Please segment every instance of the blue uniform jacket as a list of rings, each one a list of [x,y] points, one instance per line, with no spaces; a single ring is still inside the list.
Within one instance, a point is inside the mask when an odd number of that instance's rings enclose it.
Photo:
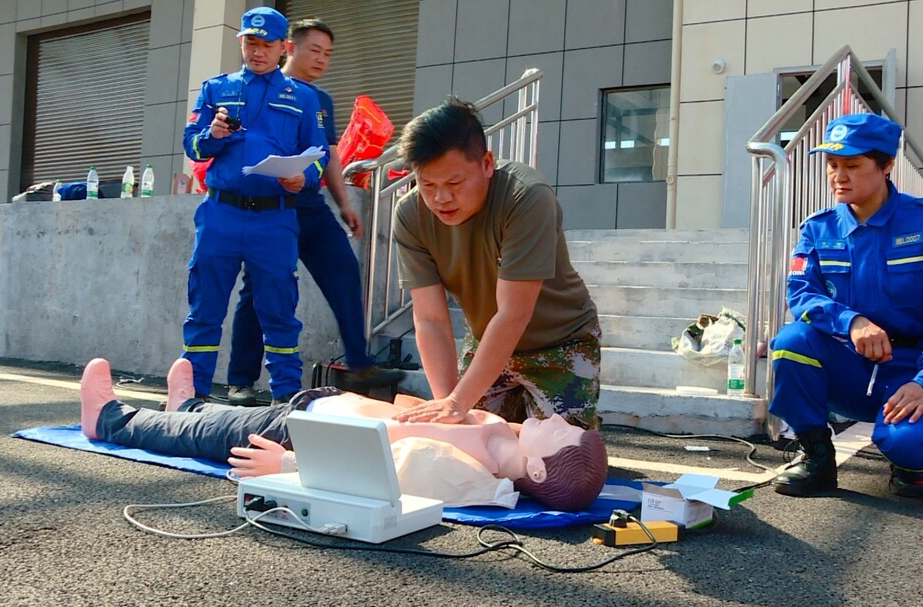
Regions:
[[[847,204],[840,204],[812,215],[802,225],[801,237],[794,250],[787,286],[787,301],[793,316],[832,336],[848,339],[850,325],[855,316],[862,315],[881,327],[892,337],[916,338],[923,343],[923,200],[900,193],[889,183],[889,199],[863,226],[858,222]],[[923,386],[923,371],[917,373],[915,381]],[[918,361],[918,368],[923,368],[923,355]]]
[[[324,134],[322,112],[315,92],[309,87],[285,75],[278,69],[268,74],[258,76],[245,67],[240,72],[218,75],[204,82],[192,114],[184,130],[184,148],[187,155],[194,160],[215,159],[207,171],[206,186],[246,196],[290,195],[275,178],[257,175],[242,176],[241,167],[254,165],[270,154],[285,156],[296,155],[313,146],[325,149],[328,154],[305,170],[305,189],[318,188],[320,177],[329,157],[329,148]],[[229,118],[240,118],[243,128],[222,139],[213,138],[210,133],[210,125],[219,107],[227,107]]]
[[[297,82],[312,89],[317,95],[323,118],[324,131],[328,145],[334,145],[338,144],[338,138],[335,121],[333,101],[329,94],[323,89],[311,83],[304,82],[295,78]],[[305,187],[296,197],[296,205],[300,207],[321,207],[326,206],[326,201],[320,191],[320,183],[316,187],[312,188]]]

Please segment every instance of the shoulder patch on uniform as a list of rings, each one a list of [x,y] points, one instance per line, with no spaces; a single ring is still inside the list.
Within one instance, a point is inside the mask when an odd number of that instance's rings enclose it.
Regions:
[[[324,127],[324,119],[323,112],[319,110],[316,114],[317,124],[318,128],[323,129]]]
[[[825,215],[831,213],[835,212],[835,207],[829,207],[831,208],[826,208],[816,212],[809,216],[806,221],[811,219]]]
[[[803,229],[808,222],[812,220],[823,216],[827,214],[835,212],[835,207],[831,207],[829,208],[823,209],[812,214],[803,220],[800,225],[800,228]]]

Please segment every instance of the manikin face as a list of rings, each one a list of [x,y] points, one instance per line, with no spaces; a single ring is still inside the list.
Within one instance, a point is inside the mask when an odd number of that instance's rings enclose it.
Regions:
[[[333,49],[333,44],[329,36],[323,31],[312,29],[307,34],[300,44],[296,46],[290,42],[290,59],[296,76],[300,76],[307,81],[312,82],[322,77],[328,68]]]
[[[268,41],[253,35],[241,36],[241,48],[244,64],[254,73],[260,75],[269,73],[276,69],[284,51],[283,40]]]
[[[494,171],[494,161],[492,152],[488,151],[481,159],[472,161],[467,158],[462,151],[453,149],[436,159],[423,166],[415,167],[418,190],[428,208],[445,224],[451,226],[460,225],[476,214],[484,206],[491,178]]]
[[[826,170],[829,186],[837,202],[848,203],[855,208],[862,208],[872,207],[875,211],[887,198],[887,181],[886,176],[893,166],[893,161],[884,169],[879,168],[875,160],[866,156],[839,156],[827,154]]]
[[[565,447],[579,445],[584,430],[568,423],[557,413],[549,418],[541,421],[533,418],[525,420],[522,424],[520,432],[520,452],[528,458],[544,458],[555,454]]]

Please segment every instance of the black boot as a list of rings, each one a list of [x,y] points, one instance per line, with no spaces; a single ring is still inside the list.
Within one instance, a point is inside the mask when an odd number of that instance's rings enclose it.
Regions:
[[[801,462],[776,477],[772,482],[776,492],[785,495],[801,497],[808,497],[836,489],[837,485],[837,470],[835,456],[835,451],[831,438],[831,430],[827,427],[814,429],[798,434],[798,438],[804,452],[804,456]]]
[[[923,498],[923,472],[907,470],[896,467],[892,463],[889,487],[891,493],[898,496],[915,498],[919,499]]]

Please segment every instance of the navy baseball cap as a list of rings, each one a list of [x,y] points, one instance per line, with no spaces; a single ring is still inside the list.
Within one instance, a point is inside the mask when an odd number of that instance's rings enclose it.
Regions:
[[[288,20],[280,13],[274,9],[267,7],[258,7],[245,12],[241,18],[241,28],[236,37],[252,35],[269,41],[286,40],[288,31]]]
[[[895,158],[903,129],[892,121],[876,114],[862,113],[847,115],[834,119],[828,123],[824,138],[824,143],[810,150],[810,153],[822,152],[839,156],[856,156],[875,150]]]

